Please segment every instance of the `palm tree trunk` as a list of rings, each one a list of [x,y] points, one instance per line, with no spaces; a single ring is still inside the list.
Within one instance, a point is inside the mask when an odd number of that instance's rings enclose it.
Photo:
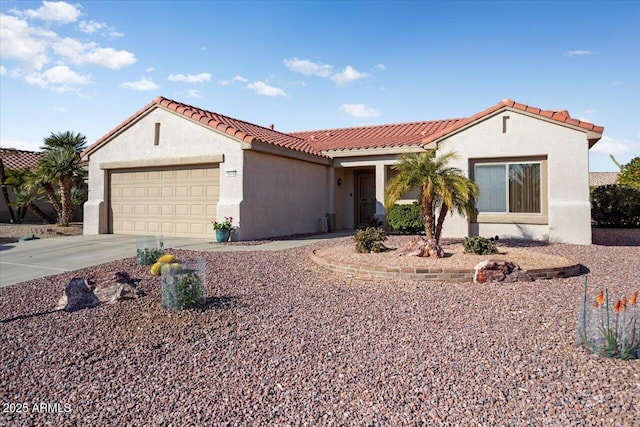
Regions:
[[[448,212],[448,206],[447,206],[443,204],[441,207],[438,217],[437,223],[436,226],[435,239],[437,244],[439,244],[442,229],[444,221]]]
[[[13,209],[10,205],[10,200],[7,188],[6,189],[5,182],[6,178],[4,165],[0,157],[0,184],[2,191],[3,198],[8,209],[9,214],[12,222],[16,222],[16,218]]]
[[[47,196],[49,202],[53,207],[57,217],[60,219],[62,210],[60,204],[57,199],[52,184],[48,182],[44,182],[42,186]]]
[[[421,203],[421,207],[422,211],[425,230],[425,235],[428,240],[434,238],[435,220],[433,213],[433,202],[430,198],[422,197]]]
[[[29,209],[30,209],[39,217],[48,224],[50,224],[54,222],[52,218],[39,208],[35,203],[31,202],[27,205]]]
[[[62,213],[62,220],[58,222],[58,225],[63,226],[68,226],[70,221],[73,216],[74,211],[74,207],[71,196],[71,190],[72,180],[68,177],[61,177],[59,184],[60,188]]]

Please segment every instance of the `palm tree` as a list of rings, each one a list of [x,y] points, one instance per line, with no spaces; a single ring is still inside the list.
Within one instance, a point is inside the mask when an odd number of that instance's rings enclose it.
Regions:
[[[424,222],[425,234],[428,239],[434,239],[439,243],[443,223],[448,212],[457,212],[470,218],[476,213],[476,201],[479,191],[477,184],[465,176],[461,170],[447,165],[451,160],[456,158],[456,154],[451,152],[444,154],[437,158],[434,151],[420,153],[411,153],[400,156],[398,164],[392,167],[399,172],[387,182],[385,207],[389,210],[402,195],[415,188],[420,188],[419,201]],[[439,208],[439,212],[436,220],[436,212]]]
[[[11,219],[12,223],[16,222],[15,214],[10,203],[10,199],[9,194],[7,188],[7,182],[6,184],[7,178],[5,168],[3,161],[3,156],[8,149],[0,149],[0,185],[2,193],[3,198],[8,209]]]
[[[53,219],[38,207],[35,202],[40,199],[44,190],[36,173],[26,169],[25,169],[11,177],[12,181],[20,180],[20,184],[15,186],[15,199],[12,203],[13,206],[25,209],[22,215],[26,214],[26,208],[31,210],[46,223],[54,223]]]
[[[60,199],[59,212],[54,203],[54,209],[57,209],[58,219],[58,225],[67,227],[73,216],[75,208],[71,194],[74,183],[80,181],[85,174],[85,172],[79,164],[80,160],[80,154],[86,143],[86,138],[83,134],[67,131],[55,134],[53,133],[48,137],[44,139],[43,154],[40,162],[39,173],[43,181],[52,182],[57,180],[60,191]],[[51,194],[47,191],[51,200]]]

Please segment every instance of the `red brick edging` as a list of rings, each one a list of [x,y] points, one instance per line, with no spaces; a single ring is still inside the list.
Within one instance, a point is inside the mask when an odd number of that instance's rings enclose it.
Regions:
[[[424,280],[463,282],[473,282],[474,273],[474,269],[449,269],[435,268],[429,269],[406,267],[382,267],[349,263],[344,263],[330,257],[323,257],[317,254],[315,250],[309,253],[310,258],[317,264],[330,270],[360,276],[370,276]],[[579,264],[550,268],[528,270],[527,272],[533,279],[549,279],[562,278],[581,275],[581,265]]]

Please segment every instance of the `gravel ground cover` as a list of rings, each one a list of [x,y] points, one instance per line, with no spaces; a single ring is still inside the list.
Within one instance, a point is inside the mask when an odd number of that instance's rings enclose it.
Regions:
[[[475,266],[483,260],[496,259],[504,259],[515,263],[524,270],[567,266],[574,265],[579,262],[562,256],[522,249],[521,241],[502,241],[497,243],[498,253],[490,255],[478,255],[464,252],[462,241],[458,239],[442,239],[440,244],[445,254],[444,258],[420,257],[399,255],[397,250],[404,247],[416,237],[408,236],[390,236],[384,243],[390,250],[379,253],[357,253],[352,240],[345,240],[341,243],[316,251],[317,255],[324,257],[330,257],[343,263],[372,266],[424,268],[461,269],[473,270]],[[535,246],[541,246],[538,241]]]
[[[131,258],[102,265],[100,269],[129,271],[146,297],[71,313],[50,312],[70,278],[91,273],[87,269],[0,289],[0,403],[0,425],[383,425],[544,426],[593,425],[637,426],[640,419],[640,361],[619,361],[591,355],[576,344],[576,315],[585,277],[511,284],[466,284],[354,278],[320,269],[308,259],[308,251],[349,240],[345,238],[308,247],[276,252],[201,253],[173,251],[179,258],[198,256],[207,260],[208,300],[205,309],[179,312],[161,310],[159,281]],[[522,245],[527,250],[575,258],[589,268],[590,295],[607,286],[614,297],[639,289],[640,253],[635,234],[619,235],[617,245]],[[27,410],[16,414],[17,403]]]
[[[0,223],[0,244],[17,242],[20,237],[34,235],[39,238],[53,238],[67,236],[82,235],[83,232],[82,223],[71,223],[69,227],[60,227],[54,224],[49,224],[45,225],[39,224],[14,224]]]

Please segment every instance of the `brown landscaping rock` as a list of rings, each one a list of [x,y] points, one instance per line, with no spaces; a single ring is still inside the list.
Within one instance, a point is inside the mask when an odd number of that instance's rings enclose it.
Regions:
[[[74,311],[99,305],[101,303],[115,303],[121,300],[138,298],[144,294],[133,286],[133,281],[128,273],[120,271],[116,272],[110,271],[105,272],[96,272],[87,279],[81,278],[73,278],[65,290],[65,294],[61,297],[55,309],[57,310]]]
[[[65,289],[64,294],[60,299],[55,309],[58,310],[64,310],[70,312],[96,306],[101,303],[85,279],[81,278],[72,278]]]
[[[516,264],[512,262],[504,260],[486,260],[479,263],[475,266],[474,283],[497,282],[504,282],[533,281],[530,275],[525,272]]]
[[[444,256],[444,252],[440,246],[436,243],[435,239],[426,239],[422,237],[417,237],[409,242],[405,247],[399,249],[396,253],[400,256],[404,255],[411,256],[426,257],[441,258]]]
[[[97,272],[88,278],[89,286],[92,286],[94,293],[101,302],[105,302],[114,303],[121,300],[138,298],[142,295],[141,291],[137,289],[133,286],[133,281],[128,272],[122,271],[107,271],[103,272]]]

